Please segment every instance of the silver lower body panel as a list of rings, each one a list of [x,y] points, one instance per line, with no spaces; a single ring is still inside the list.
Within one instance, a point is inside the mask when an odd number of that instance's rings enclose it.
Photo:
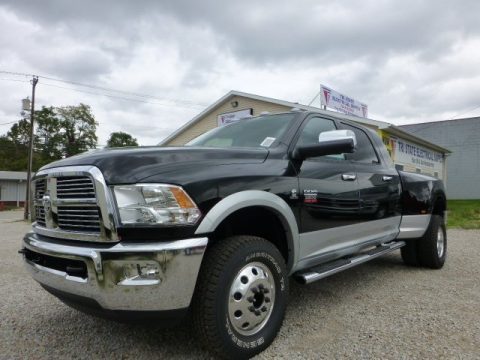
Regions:
[[[432,214],[422,214],[420,215],[408,215],[402,216],[400,227],[400,232],[396,239],[413,239],[418,238],[423,236],[427,229],[429,225],[431,218]]]
[[[66,271],[48,267],[24,257],[26,267],[36,281],[49,288],[65,293],[94,300],[105,310],[146,311],[167,311],[187,308],[190,304],[201,263],[208,241],[206,237],[164,242],[129,244],[124,243],[100,245],[96,244],[66,244],[66,242],[57,242],[31,232],[24,237],[23,247],[34,254],[42,254],[54,259],[80,261],[86,264],[86,276],[73,276]],[[132,276],[132,272],[137,275],[142,272],[141,267],[147,268],[145,278],[138,276]]]

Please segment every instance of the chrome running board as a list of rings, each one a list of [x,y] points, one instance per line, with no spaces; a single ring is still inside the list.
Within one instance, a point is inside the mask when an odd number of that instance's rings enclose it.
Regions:
[[[391,242],[380,245],[373,249],[366,252],[360,253],[350,257],[337,260],[295,273],[294,276],[298,281],[304,284],[308,284],[353,267],[371,260],[396,250],[402,247],[406,244],[403,240],[396,242]]]

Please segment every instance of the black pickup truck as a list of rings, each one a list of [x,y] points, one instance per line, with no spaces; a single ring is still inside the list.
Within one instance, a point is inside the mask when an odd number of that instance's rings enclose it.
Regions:
[[[226,358],[248,358],[265,349],[273,341],[283,321],[291,278],[307,284],[400,248],[405,264],[438,269],[444,265],[447,244],[445,224],[446,197],[442,182],[434,178],[396,170],[381,140],[374,131],[338,116],[312,112],[295,111],[246,119],[205,133],[183,147],[111,149],[82,154],[47,165],[35,175],[32,187],[33,230],[24,237],[21,252],[30,273],[44,288],[67,304],[83,311],[111,317],[155,320],[160,316],[172,322],[185,316],[193,322],[194,332],[211,351]]]

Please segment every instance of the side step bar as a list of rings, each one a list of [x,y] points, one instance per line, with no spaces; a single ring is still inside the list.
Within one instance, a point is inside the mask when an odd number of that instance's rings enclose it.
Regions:
[[[396,242],[392,242],[380,245],[370,251],[361,253],[352,257],[339,259],[330,263],[320,265],[295,274],[295,278],[300,282],[304,284],[308,284],[353,267],[396,250],[402,247],[406,244],[403,240]]]

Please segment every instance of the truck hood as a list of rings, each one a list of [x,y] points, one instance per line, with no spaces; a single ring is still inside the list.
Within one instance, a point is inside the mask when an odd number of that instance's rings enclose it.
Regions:
[[[160,147],[141,147],[137,148],[118,148],[98,150],[84,153],[45,165],[41,170],[51,168],[67,166],[94,165],[101,170],[108,184],[121,184],[141,182],[145,178],[160,174],[174,172],[176,168],[179,169],[189,165],[204,166],[234,164],[243,164],[262,163],[268,155],[268,150],[261,148],[216,148],[194,147],[174,147],[170,148]]]

